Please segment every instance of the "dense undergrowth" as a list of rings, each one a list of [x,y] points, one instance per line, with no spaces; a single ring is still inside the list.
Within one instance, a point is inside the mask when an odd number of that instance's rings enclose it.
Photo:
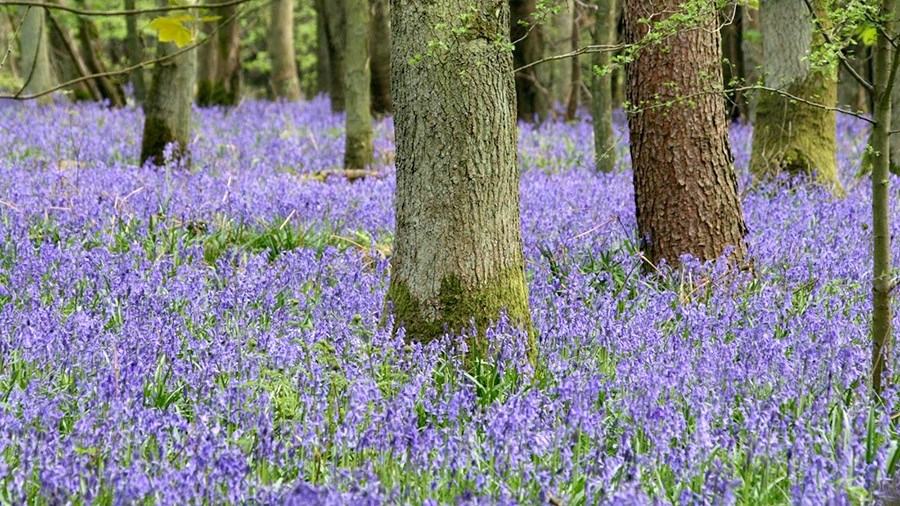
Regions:
[[[897,467],[899,437],[890,421],[899,404],[892,390],[884,408],[872,409],[867,388],[871,239],[867,183],[852,181],[867,135],[862,123],[839,122],[839,167],[849,194],[843,201],[802,185],[742,191],[754,272],[734,272],[716,264],[643,275],[637,249],[626,138],[620,143],[620,171],[607,176],[592,173],[590,123],[522,126],[520,149],[523,231],[539,360],[533,368],[522,350],[523,335],[501,323],[491,331],[491,357],[470,370],[461,367],[460,338],[418,347],[388,333],[384,301],[392,242],[392,127],[380,122],[375,151],[386,176],[356,182],[311,180],[303,175],[334,168],[342,161],[342,122],[319,100],[301,105],[246,102],[231,112],[199,110],[191,167],[135,167],[141,121],[138,111],[85,107],[0,104],[0,411],[0,503],[410,503],[707,504],[860,503],[870,500]],[[732,133],[738,170],[745,182],[750,130],[737,125]]]

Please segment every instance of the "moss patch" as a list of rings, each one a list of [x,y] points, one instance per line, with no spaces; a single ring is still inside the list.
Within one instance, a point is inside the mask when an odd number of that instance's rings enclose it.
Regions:
[[[842,196],[844,192],[837,175],[835,155],[836,148],[835,131],[835,113],[791,99],[775,92],[762,91],[759,100],[753,142],[750,168],[756,180],[769,180],[781,174],[814,176],[817,182],[829,188],[835,195]],[[806,79],[788,87],[787,93],[818,103],[833,104],[836,98],[836,84],[827,77],[815,73]]]
[[[511,268],[490,281],[478,287],[467,286],[456,276],[445,277],[441,282],[440,293],[433,302],[421,301],[413,297],[406,283],[392,279],[387,295],[388,301],[392,303],[395,317],[395,330],[404,327],[408,340],[427,343],[448,333],[457,333],[470,329],[473,319],[477,330],[475,338],[468,343],[470,355],[482,357],[486,349],[485,332],[491,323],[497,321],[504,310],[511,322],[526,329],[529,337],[528,350],[533,356],[535,348],[534,337],[527,297],[527,287],[523,270],[519,268]],[[438,314],[437,318],[426,317],[425,304],[433,305],[426,314]]]

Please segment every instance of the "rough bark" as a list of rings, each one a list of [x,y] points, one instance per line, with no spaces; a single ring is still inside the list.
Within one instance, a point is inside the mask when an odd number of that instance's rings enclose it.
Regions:
[[[271,6],[271,27],[269,35],[269,54],[271,61],[271,85],[275,96],[290,101],[295,101],[301,99],[301,94],[294,49],[294,19],[293,0],[275,0]]]
[[[838,194],[843,192],[836,170],[835,112],[794,100],[776,92],[762,90],[760,94],[756,114],[750,169],[756,179],[770,179],[782,173],[815,175],[816,180]],[[804,0],[761,0],[760,5],[760,22],[762,30],[764,59],[766,63],[765,85],[817,103],[832,107],[836,105],[836,77],[812,69],[807,58],[815,38],[811,16]],[[818,5],[823,0],[814,0]]]
[[[897,4],[896,0],[884,0],[881,6],[880,18],[886,20],[878,37],[874,62],[874,89],[873,96],[875,103],[873,114],[875,124],[869,141],[872,178],[873,251],[873,296],[872,333],[872,384],[875,397],[880,398],[882,391],[890,382],[893,364],[892,353],[893,344],[891,295],[892,287],[892,267],[890,221],[890,180],[889,176],[891,143],[892,89],[896,84],[897,64],[900,60],[894,53],[893,43],[885,34],[894,34]]]
[[[644,47],[627,67],[627,96],[634,109],[629,111],[629,121],[638,230],[646,256],[653,264],[665,259],[670,264],[678,264],[680,255],[689,254],[700,260],[716,259],[731,247],[730,259],[740,262],[746,251],[743,239],[747,231],[738,197],[724,105],[720,95],[708,92],[722,86],[720,34],[717,29],[717,12],[711,7],[698,13],[698,29],[682,30],[658,43]],[[632,44],[640,41],[649,29],[642,19],[663,20],[678,9],[680,0],[628,0],[626,4],[627,37]],[[675,101],[684,96],[696,97],[689,103]]]
[[[536,0],[510,0],[511,13],[510,30],[510,38],[514,42],[513,59],[513,68],[518,68],[543,58],[543,29],[533,18],[536,7]],[[536,69],[532,67],[515,73],[515,84],[517,100],[517,118],[528,122],[543,121],[546,117],[547,111],[545,93]]]
[[[214,9],[212,14],[220,17],[218,20],[204,24],[206,33],[211,33],[213,26],[222,25],[207,43],[200,46],[199,63],[197,81],[197,102],[201,107],[216,106],[233,106],[239,102],[241,85],[240,34],[239,21],[236,16],[238,5]],[[217,3],[217,0],[206,0],[206,3]]]
[[[22,76],[24,81],[23,94],[30,95],[42,92],[53,86],[53,78],[50,66],[49,55],[49,28],[46,21],[46,11],[42,8],[29,8],[23,20],[19,35]],[[48,103],[51,97],[45,96],[39,101]]]
[[[345,20],[346,76],[346,128],[345,169],[364,169],[373,161],[373,138],[370,89],[371,81],[368,55],[370,20],[368,0],[342,0]]]
[[[397,178],[396,201],[396,235],[388,297],[393,306],[396,326],[405,328],[409,338],[426,342],[443,334],[469,328],[472,320],[481,331],[504,310],[512,322],[531,330],[521,235],[515,94],[511,53],[497,49],[497,41],[509,40],[509,4],[492,0],[439,0],[431,2],[395,0],[392,6],[392,82],[394,93]],[[470,352],[482,350],[483,341],[477,338],[469,343]],[[428,51],[430,41],[439,41],[432,51]],[[471,12],[472,16],[460,17],[459,12]]]
[[[390,114],[392,110],[392,105],[390,85],[390,53],[391,49],[390,18],[390,5],[389,0],[371,0],[372,17],[369,49],[370,53],[372,112],[378,115]]]
[[[612,75],[610,71],[611,53],[607,52],[599,52],[593,54],[593,64],[596,69],[600,69],[607,73],[600,75],[595,72],[593,76],[592,99],[592,107],[596,170],[603,172],[610,172],[614,169],[616,161],[616,140],[613,128],[613,106]],[[617,32],[617,0],[597,0],[593,41],[594,45],[614,45]]]
[[[340,0],[317,0],[318,12],[323,14],[327,48],[330,65],[329,75],[331,79],[329,87],[329,93],[331,100],[331,111],[336,112],[341,112],[345,110],[345,93],[346,89],[345,80],[346,73],[345,54],[345,22]]]
[[[140,160],[142,164],[149,160],[156,164],[161,164],[165,162],[164,154],[166,146],[171,143],[177,143],[173,153],[175,158],[187,157],[187,147],[191,137],[191,125],[192,103],[196,74],[196,50],[189,50],[170,60],[157,64],[154,69],[151,86],[145,105],[145,119]],[[174,43],[158,43],[158,51],[160,56],[171,54],[178,50]]]
[[[126,55],[129,65],[133,66],[144,60],[144,50],[138,27],[138,16],[126,16]],[[129,80],[132,86],[135,101],[139,104],[143,104],[146,99],[147,91],[143,69],[138,69],[129,73]],[[131,10],[135,8],[135,0],[125,0],[125,9]]]

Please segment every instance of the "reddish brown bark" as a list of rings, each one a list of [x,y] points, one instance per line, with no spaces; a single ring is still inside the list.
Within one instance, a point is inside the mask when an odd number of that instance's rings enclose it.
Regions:
[[[644,47],[627,69],[627,96],[634,109],[629,115],[629,120],[638,228],[646,255],[654,264],[664,259],[671,264],[677,263],[681,254],[689,254],[701,260],[715,259],[732,246],[732,259],[741,260],[746,251],[743,239],[747,231],[738,197],[723,100],[720,94],[709,92],[722,87],[721,50],[716,11],[712,6],[695,27],[679,27],[676,33],[658,43]],[[649,28],[641,19],[663,20],[679,9],[680,0],[629,0],[626,5],[626,29],[629,42],[640,42]]]

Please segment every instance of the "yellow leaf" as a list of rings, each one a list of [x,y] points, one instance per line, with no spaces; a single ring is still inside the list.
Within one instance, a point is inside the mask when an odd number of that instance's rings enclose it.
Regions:
[[[157,31],[161,42],[173,42],[180,48],[190,44],[193,39],[192,33],[183,24],[177,17],[161,17],[153,19],[149,24],[149,27]]]

